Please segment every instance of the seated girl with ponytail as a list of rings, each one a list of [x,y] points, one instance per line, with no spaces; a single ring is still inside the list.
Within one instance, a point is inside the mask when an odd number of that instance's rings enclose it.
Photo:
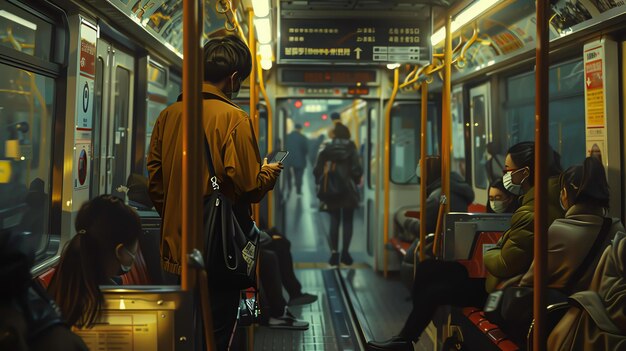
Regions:
[[[97,321],[104,299],[98,285],[118,284],[113,278],[129,271],[133,265],[138,247],[138,240],[141,233],[141,224],[138,215],[119,198],[109,195],[102,195],[83,204],[76,217],[75,228],[77,233],[68,243],[62,253],[60,262],[48,290],[60,308],[69,325],[81,328],[90,327]]]
[[[566,213],[564,218],[555,220],[548,229],[548,249],[547,264],[548,288],[561,289],[569,287],[572,291],[564,291],[569,294],[581,290],[586,290],[592,278],[593,268],[579,277],[572,277],[594,246],[608,213],[610,193],[604,167],[599,159],[595,157],[587,157],[582,165],[573,166],[564,171],[560,178],[560,200],[561,206]],[[520,283],[523,286],[532,286],[534,275],[534,264],[532,264]],[[590,253],[596,256],[596,262],[600,255],[596,253]],[[590,268],[595,267],[595,263],[591,263]],[[572,278],[577,281],[571,283]]]

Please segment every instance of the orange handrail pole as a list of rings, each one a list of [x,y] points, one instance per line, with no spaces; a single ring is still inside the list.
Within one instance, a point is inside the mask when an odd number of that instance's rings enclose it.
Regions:
[[[419,256],[420,261],[423,261],[425,257],[425,249],[424,251],[426,232],[426,211],[427,191],[426,187],[427,183],[427,166],[426,159],[427,135],[426,131],[427,127],[428,97],[428,83],[424,80],[421,84],[421,130],[420,153],[420,160],[421,164],[420,171],[420,233]]]
[[[259,141],[259,118],[257,105],[258,101],[257,78],[256,79],[257,71],[257,43],[255,35],[254,18],[254,12],[251,8],[247,10],[248,16],[248,44],[252,59],[252,69],[249,78],[249,94],[250,116],[252,118],[256,140]],[[256,202],[253,206],[253,217],[256,223],[260,223],[260,205]]]
[[[548,93],[547,89],[549,69],[549,43],[548,22],[550,7],[548,2],[544,0],[536,0],[536,31],[537,35],[536,44],[535,94],[535,163],[534,186],[535,205],[534,226],[534,295],[533,306],[534,322],[533,351],[546,351],[547,332],[546,323],[546,301],[545,297],[547,258],[547,232],[548,226],[547,219],[547,200],[548,156],[552,157],[548,143],[549,130]]]
[[[259,84],[260,91],[266,104],[267,112],[267,134],[268,154],[273,151],[273,111],[269,97],[266,90],[263,74],[263,71],[260,64],[260,59],[257,54],[257,69]],[[268,228],[273,227],[273,192],[268,194],[267,199],[268,213],[267,224]],[[261,155],[262,158],[266,155]]]
[[[202,75],[197,73],[202,71],[201,58],[202,54],[200,43],[202,16],[200,10],[201,6],[197,0],[183,0],[183,90],[184,94],[182,123],[183,127],[182,188],[182,249],[183,257],[181,284],[183,290],[188,291],[193,289],[195,277],[190,272],[190,267],[186,257],[197,245],[196,237],[201,227],[200,221],[202,217],[201,200],[201,195],[203,187],[201,182],[202,174],[202,169],[196,166],[201,158],[201,149],[203,133],[202,120],[202,103],[201,99],[202,83],[201,79]]]
[[[444,59],[444,75],[442,93],[442,138],[441,165],[442,195],[450,200],[450,158],[452,146],[451,131],[451,75],[452,53],[451,16],[447,16],[445,29],[446,28],[445,50]],[[445,203],[444,214],[449,212],[449,201]]]
[[[202,239],[199,235],[202,227],[201,221],[202,215],[202,195],[204,187],[202,183],[203,169],[196,166],[202,163],[202,141],[205,137],[202,119],[202,79],[203,75],[201,43],[203,6],[201,1],[195,0],[183,0],[183,88],[184,96],[182,125],[183,129],[182,152],[182,246],[181,250],[182,254],[181,288],[185,291],[192,291],[199,282],[200,286],[201,299],[200,304],[202,311],[204,331],[206,340],[206,349],[210,351],[215,349],[211,311],[208,294],[208,281],[204,268],[192,266],[192,253],[196,247],[203,247]],[[196,275],[192,272],[195,268]]]
[[[390,145],[391,133],[390,129],[391,125],[391,115],[392,107],[398,91],[399,83],[399,68],[394,68],[394,79],[392,92],[385,112],[384,129],[385,136],[384,139],[384,151],[383,155],[384,159],[383,181],[384,185],[383,232],[383,240],[384,246],[383,253],[384,277],[386,278],[388,274],[388,254],[386,246],[389,240],[389,209],[390,165]]]

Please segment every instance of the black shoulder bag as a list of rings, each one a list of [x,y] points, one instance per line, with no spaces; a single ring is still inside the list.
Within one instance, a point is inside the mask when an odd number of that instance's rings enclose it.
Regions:
[[[492,322],[498,324],[507,324],[528,327],[532,321],[533,317],[533,296],[534,292],[533,287],[521,286],[509,286],[501,290],[490,293],[484,309],[486,317]],[[567,300],[567,295],[572,293],[575,286],[588,270],[597,257],[602,254],[601,245],[605,243],[612,224],[612,218],[604,218],[603,224],[592,246],[583,261],[570,277],[566,285],[562,290],[546,288],[546,299],[548,305],[562,302]]]
[[[256,266],[259,253],[259,231],[255,224],[247,234],[243,231],[233,211],[233,202],[221,193],[208,142],[205,136],[204,142],[211,183],[213,190],[212,194],[204,199],[205,261],[209,277],[214,283],[218,281],[226,286],[242,290],[256,285]],[[232,103],[214,94],[203,93],[203,99],[217,99],[232,105]]]

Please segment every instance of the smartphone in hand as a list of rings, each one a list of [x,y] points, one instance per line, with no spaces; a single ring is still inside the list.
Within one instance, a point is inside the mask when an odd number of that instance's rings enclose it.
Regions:
[[[269,163],[282,163],[289,153],[288,151],[277,151],[273,158],[272,159]]]

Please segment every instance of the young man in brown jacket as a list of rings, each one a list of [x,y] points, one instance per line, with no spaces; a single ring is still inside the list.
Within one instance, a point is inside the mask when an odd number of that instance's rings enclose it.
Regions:
[[[267,164],[266,158],[262,164],[257,142],[250,117],[231,101],[240,89],[242,81],[248,77],[252,68],[251,54],[245,43],[235,35],[210,40],[204,47],[203,125],[222,193],[234,202],[233,210],[244,232],[251,230],[254,224],[251,218],[251,203],[259,202],[273,187],[282,169],[282,164]],[[182,170],[182,118],[183,104],[179,101],[162,111],[157,120],[152,135],[147,165],[149,173],[149,190],[151,199],[162,219],[161,259],[164,270],[170,273],[180,274],[182,257],[181,246]],[[218,350],[226,350],[236,320],[239,301],[239,290],[210,280],[209,284],[215,337]],[[202,193],[207,197],[212,191],[206,162],[202,162],[204,188]]]

